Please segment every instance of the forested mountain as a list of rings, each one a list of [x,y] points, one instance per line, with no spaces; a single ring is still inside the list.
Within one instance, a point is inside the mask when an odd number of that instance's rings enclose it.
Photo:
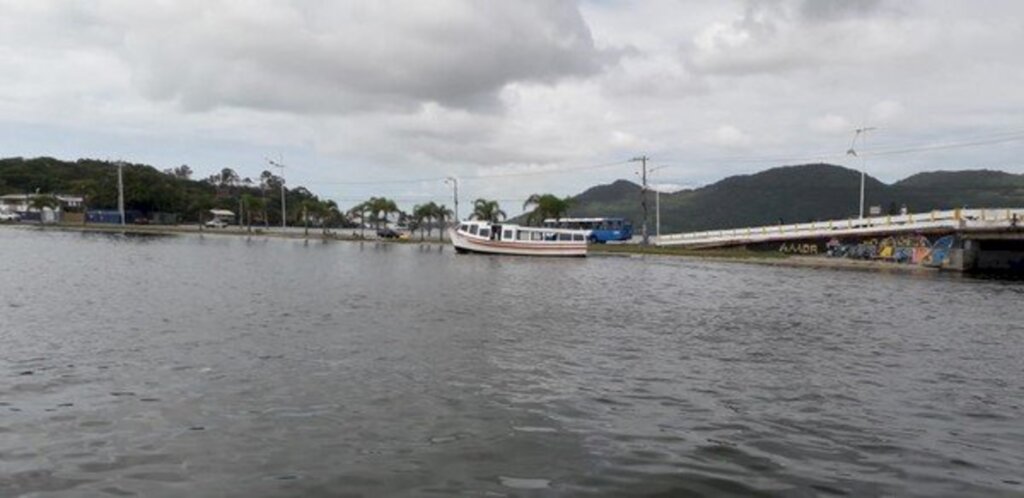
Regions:
[[[734,176],[701,188],[661,195],[662,233],[773,224],[856,217],[858,211],[860,172],[826,163],[773,168],[753,175]],[[920,173],[890,185],[868,176],[866,183],[866,205],[881,206],[884,212],[896,212],[905,204],[912,213],[959,207],[1024,207],[1024,176],[989,170]],[[611,184],[594,187],[574,197],[570,216],[624,216],[633,220],[638,232],[641,217],[640,186],[621,179]],[[654,196],[652,192],[649,204],[649,230],[654,233]]]
[[[777,167],[751,175],[732,176],[705,187],[661,195],[662,232],[671,232],[738,227],[856,217],[858,208],[860,172],[827,163]],[[126,209],[144,212],[176,212],[188,220],[196,220],[201,212],[214,207],[236,210],[242,193],[261,200],[269,224],[280,223],[280,178],[265,170],[258,179],[241,178],[229,168],[204,179],[194,180],[188,165],[164,171],[142,164],[125,164],[124,171]],[[889,185],[868,176],[866,192],[867,206],[881,206],[884,212],[897,212],[905,204],[912,213],[959,207],[1024,207],[1024,175],[988,170],[921,172]],[[72,162],[43,157],[32,159],[14,158],[0,159],[0,194],[34,192],[84,195],[89,209],[117,207],[117,168],[113,162],[85,159]],[[610,184],[593,187],[572,198],[569,216],[624,216],[632,220],[638,231],[641,218],[640,185],[621,179]],[[286,190],[288,206],[295,206],[317,197],[302,186]],[[654,234],[655,206],[654,193],[649,193],[649,232]],[[289,209],[289,222],[297,221],[298,209]]]
[[[201,212],[216,207],[237,211],[239,201],[243,193],[262,201],[268,224],[280,224],[280,196],[281,178],[265,170],[258,179],[242,178],[229,167],[203,180],[193,180],[191,170],[186,164],[163,172],[147,165],[126,163],[123,168],[126,209],[144,213],[163,212],[180,214],[187,220],[196,220]],[[25,193],[71,194],[84,196],[88,209],[117,209],[117,166],[113,162],[85,159],[72,162],[44,157],[31,159],[17,158],[0,159],[0,194]],[[317,198],[304,187],[287,189],[286,202],[291,206],[299,206],[303,201]],[[295,208],[287,210],[291,221],[296,220],[299,213]]]

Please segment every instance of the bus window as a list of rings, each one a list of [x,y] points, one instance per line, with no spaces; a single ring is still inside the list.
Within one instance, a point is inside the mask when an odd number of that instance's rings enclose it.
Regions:
[[[478,226],[476,225],[470,225],[469,232],[470,234],[475,235],[478,233]]]

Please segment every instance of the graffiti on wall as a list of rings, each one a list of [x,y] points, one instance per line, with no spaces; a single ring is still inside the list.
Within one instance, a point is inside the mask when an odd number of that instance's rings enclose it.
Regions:
[[[818,244],[814,243],[782,243],[779,247],[779,252],[785,254],[808,255],[816,255],[820,253]]]
[[[890,261],[901,263],[920,263],[927,255],[931,246],[929,239],[923,235],[913,234],[903,234],[890,237],[843,241],[836,238],[831,239],[826,245],[826,254],[830,257],[839,257],[855,259],[874,259]]]

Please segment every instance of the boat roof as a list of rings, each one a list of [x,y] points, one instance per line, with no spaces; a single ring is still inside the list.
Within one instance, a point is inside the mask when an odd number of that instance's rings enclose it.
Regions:
[[[543,227],[525,226],[512,223],[494,223],[484,220],[465,220],[460,222],[460,224],[468,224],[492,226],[500,226],[503,228],[513,228],[518,230],[533,231],[537,231],[547,233],[582,233],[586,234],[591,232],[591,230],[577,229],[567,229]]]
[[[554,222],[597,222],[617,220],[620,221],[624,221],[624,218],[620,217],[591,217],[589,218],[549,218],[544,220],[545,223]]]

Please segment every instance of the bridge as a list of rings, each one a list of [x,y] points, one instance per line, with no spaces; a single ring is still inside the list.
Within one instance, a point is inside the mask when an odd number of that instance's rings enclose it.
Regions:
[[[802,255],[830,254],[834,248],[844,246],[874,245],[883,247],[905,245],[909,239],[915,247],[931,244],[941,237],[952,235],[956,240],[943,267],[960,270],[1003,270],[1024,271],[1024,208],[1001,208],[997,209],[963,209],[840,220],[819,221],[807,223],[727,229],[665,235],[654,238],[657,246],[675,246],[698,249],[733,247],[743,247],[754,250],[769,250]]]

